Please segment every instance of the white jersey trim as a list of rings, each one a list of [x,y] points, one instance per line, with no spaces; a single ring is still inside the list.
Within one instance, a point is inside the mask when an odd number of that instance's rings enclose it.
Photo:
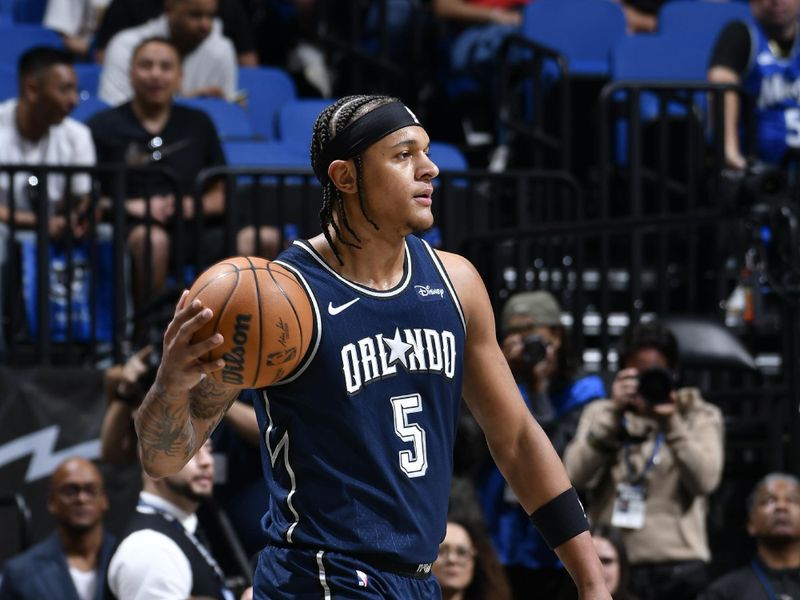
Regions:
[[[360,293],[376,298],[390,298],[401,294],[408,286],[412,279],[412,262],[410,252],[407,244],[404,239],[405,267],[405,276],[401,282],[390,290],[384,291],[379,291],[353,282],[343,277],[330,267],[314,248],[300,240],[296,240],[292,243],[298,246],[306,252],[326,270],[331,275],[339,281]]]
[[[274,448],[271,447],[270,440],[270,435],[274,427],[274,423],[271,415],[270,402],[265,388],[262,392],[268,424],[264,436],[265,446],[267,450],[272,468],[274,468],[280,453],[282,456],[284,465],[290,479],[290,490],[287,496],[286,503],[295,520],[286,531],[285,536],[288,543],[294,543],[292,536],[295,529],[300,521],[300,516],[293,504],[293,497],[297,488],[295,474],[289,460],[289,432],[286,431]]]
[[[424,247],[431,257],[434,265],[438,271],[451,297],[459,315],[465,334],[466,334],[466,322],[463,310],[459,299],[441,260],[436,254],[432,247],[424,240],[421,239]]]
[[[299,270],[292,265],[277,259],[276,263],[282,266],[294,274],[302,284],[310,298],[314,314],[316,333],[316,337],[313,348],[309,349],[301,364],[292,375],[271,385],[281,385],[289,383],[297,379],[307,368],[315,356],[321,343],[322,333],[322,319],[320,309],[316,298],[310,286]]]
[[[326,573],[323,561],[324,553],[325,551],[321,550],[316,553],[316,559],[318,567],[318,573],[319,581],[323,590],[325,600],[332,600],[332,595],[326,579]]]

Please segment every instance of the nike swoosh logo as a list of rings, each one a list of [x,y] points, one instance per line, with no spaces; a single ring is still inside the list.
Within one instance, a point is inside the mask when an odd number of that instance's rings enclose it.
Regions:
[[[361,299],[357,297],[350,301],[344,304],[334,308],[333,303],[329,302],[328,307],[328,313],[333,316],[337,315],[345,310],[356,302]]]

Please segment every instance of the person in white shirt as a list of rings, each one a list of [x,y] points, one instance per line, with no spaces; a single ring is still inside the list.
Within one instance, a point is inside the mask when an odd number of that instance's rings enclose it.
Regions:
[[[130,100],[133,95],[129,74],[133,51],[143,40],[155,37],[167,38],[177,47],[181,55],[183,77],[180,93],[184,96],[211,96],[234,99],[236,91],[238,73],[237,56],[232,42],[222,34],[222,23],[214,17],[217,7],[217,0],[166,0],[164,15],[138,26],[121,31],[113,37],[106,48],[98,95],[104,101],[115,106]]]
[[[176,474],[160,479],[155,479],[143,474],[143,487],[136,510],[109,564],[108,583],[110,590],[118,600],[173,600],[177,598],[204,597],[231,600],[235,597],[225,585],[222,572],[207,548],[197,536],[198,522],[196,512],[201,502],[210,498],[213,490],[214,465],[211,444],[207,442],[199,452]]]
[[[48,0],[43,20],[43,25],[60,33],[68,51],[78,58],[86,58],[89,54],[94,36],[99,25],[104,11],[110,0]]]
[[[78,103],[77,81],[70,54],[57,49],[38,45],[20,56],[18,68],[19,95],[0,104],[0,267],[6,264],[9,241],[8,223],[12,218],[18,230],[33,229],[37,223],[37,200],[47,201],[48,228],[51,239],[61,238],[70,230],[73,238],[82,238],[87,232],[88,222],[85,218],[90,201],[91,178],[86,174],[73,175],[69,184],[73,199],[69,213],[64,209],[68,183],[64,175],[50,174],[43,183],[28,172],[19,171],[14,174],[12,189],[10,173],[4,168],[13,165],[30,165],[93,166],[96,161],[95,147],[88,127],[68,116]],[[9,199],[13,188],[14,210],[12,214]],[[3,293],[0,289],[0,316],[2,312]]]

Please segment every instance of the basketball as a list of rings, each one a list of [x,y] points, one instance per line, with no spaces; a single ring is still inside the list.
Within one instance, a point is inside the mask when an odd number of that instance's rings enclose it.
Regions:
[[[300,281],[287,269],[276,263],[257,257],[234,257],[216,263],[199,276],[190,289],[187,304],[196,298],[213,311],[213,318],[194,334],[193,340],[206,339],[219,331],[224,337],[224,343],[209,353],[208,360],[220,358],[225,360],[225,367],[209,375],[222,383],[244,388],[260,388],[280,380],[293,371],[307,351],[314,329],[314,314],[309,297]]]

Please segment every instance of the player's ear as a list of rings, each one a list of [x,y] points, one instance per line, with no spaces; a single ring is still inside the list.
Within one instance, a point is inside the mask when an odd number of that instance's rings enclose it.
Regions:
[[[354,162],[351,160],[335,160],[328,166],[328,176],[335,186],[343,193],[357,194],[357,176]]]

